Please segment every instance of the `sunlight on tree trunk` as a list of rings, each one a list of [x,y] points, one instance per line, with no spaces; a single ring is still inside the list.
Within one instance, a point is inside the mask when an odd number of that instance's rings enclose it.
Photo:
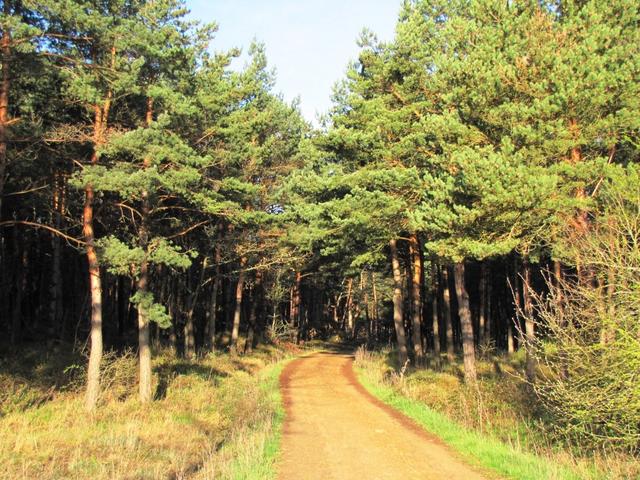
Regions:
[[[465,268],[463,262],[459,262],[454,265],[454,275],[455,285],[459,308],[459,313],[461,324],[463,352],[463,357],[465,381],[471,384],[475,383],[477,379],[475,363],[475,353],[473,327],[469,302],[469,297],[465,285]]]
[[[406,337],[404,325],[403,304],[402,291],[403,281],[397,249],[397,240],[391,239],[390,246],[391,258],[394,282],[393,299],[394,310],[393,311],[393,317],[397,343],[399,368],[403,367],[407,361],[408,355]]]

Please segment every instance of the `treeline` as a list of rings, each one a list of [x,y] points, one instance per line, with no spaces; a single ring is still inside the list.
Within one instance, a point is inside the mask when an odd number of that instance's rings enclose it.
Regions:
[[[287,232],[326,266],[332,262],[357,280],[359,272],[376,271],[379,278],[392,278],[393,324],[398,350],[398,366],[423,363],[427,354],[438,359],[463,354],[465,381],[477,383],[476,360],[478,353],[509,352],[524,346],[526,381],[556,414],[555,421],[577,442],[637,449],[640,399],[633,385],[640,335],[638,324],[637,267],[640,209],[640,183],[638,179],[640,9],[636,1],[438,1],[418,0],[403,2],[393,42],[381,42],[369,31],[361,35],[361,53],[334,92],[335,106],[326,121],[326,131],[316,139],[317,155],[288,179],[287,199],[296,222]],[[351,305],[352,280],[347,281],[345,304]],[[360,294],[365,304],[373,292]]]
[[[566,273],[584,282],[597,282],[581,254],[581,242],[600,220],[599,215],[615,193],[633,200],[638,190],[633,185],[638,157],[638,28],[639,10],[635,2],[570,2],[417,1],[403,3],[394,41],[381,44],[368,32],[361,37],[362,53],[335,92],[335,103],[326,134],[318,139],[319,158],[289,179],[291,207],[305,222],[301,235],[323,255],[331,254],[354,267],[369,267],[389,258],[394,284],[394,321],[401,365],[406,361],[410,344],[418,362],[423,354],[424,333],[437,331],[441,341],[434,344],[451,350],[453,329],[464,352],[466,379],[474,381],[475,346],[486,337],[512,351],[516,335],[533,344],[532,295],[546,286],[540,272],[554,275],[558,284]],[[426,320],[424,298],[437,305],[438,321]],[[451,326],[451,304],[455,306],[457,325]],[[528,375],[533,378],[533,356],[528,357]],[[512,324],[516,312],[528,322]]]
[[[394,41],[380,42],[368,31],[360,38],[361,53],[334,91],[334,107],[319,130],[310,129],[297,110],[273,93],[274,80],[261,45],[252,46],[246,68],[234,71],[229,64],[239,52],[209,53],[216,26],[190,22],[181,1],[3,1],[0,121],[2,328],[15,346],[24,341],[91,340],[87,408],[96,406],[103,335],[108,348],[139,344],[141,399],[151,400],[150,344],[167,345],[186,357],[214,349],[249,350],[260,340],[300,342],[337,333],[350,340],[397,343],[399,366],[463,357],[466,381],[476,382],[475,357],[480,353],[526,349],[526,376],[532,385],[550,386],[535,378],[539,361],[559,379],[587,378],[581,368],[593,364],[631,382],[633,363],[614,356],[601,363],[603,351],[637,352],[638,325],[628,320],[638,313],[632,297],[639,271],[629,258],[637,258],[638,173],[640,40],[640,9],[634,0],[578,1],[415,0],[402,2]],[[584,328],[576,298],[587,308],[585,290],[596,294],[589,328]],[[609,259],[627,258],[625,265],[605,263],[593,245],[609,246]],[[610,428],[621,409],[611,409],[597,435]],[[575,349],[557,332],[572,332]],[[625,400],[639,414],[638,396]]]

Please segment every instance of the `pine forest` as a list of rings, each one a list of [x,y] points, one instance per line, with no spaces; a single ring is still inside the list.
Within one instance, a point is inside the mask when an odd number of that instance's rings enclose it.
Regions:
[[[183,0],[0,0],[0,478],[15,479],[483,479],[640,479],[640,4],[634,0],[398,0],[393,39],[384,41],[368,28],[356,39],[359,53],[335,80],[330,109],[313,122],[280,93],[267,44],[254,40],[247,49],[216,47],[217,24],[194,19]]]

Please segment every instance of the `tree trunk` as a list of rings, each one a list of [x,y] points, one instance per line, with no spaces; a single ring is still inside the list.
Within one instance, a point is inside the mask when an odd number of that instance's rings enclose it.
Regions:
[[[177,331],[178,331],[178,313],[176,279],[172,277],[171,286],[171,292],[169,295],[169,302],[168,309],[171,320],[171,325],[169,333],[169,342],[174,355],[178,355],[180,354]]]
[[[2,78],[0,82],[0,220],[2,217],[2,204],[8,159],[7,154],[9,111],[9,96],[11,83],[10,79],[11,57],[11,32],[7,29],[3,29],[2,36],[0,43],[0,50],[2,69]],[[10,15],[10,2],[5,0],[3,10],[4,15]]]
[[[574,241],[579,242],[589,228],[589,222],[587,210],[580,209],[573,220],[576,237]],[[584,268],[582,268],[582,261],[579,248],[576,254],[575,263],[579,284],[586,285],[588,276]],[[580,146],[575,146],[570,149],[569,161],[572,165],[576,165],[582,162],[582,151]],[[581,130],[576,119],[573,118],[569,120],[569,130],[573,137],[574,141],[579,142],[580,140]],[[585,191],[584,187],[578,187],[575,193],[575,197],[580,200],[584,199],[587,195]]]
[[[507,349],[509,354],[513,354],[515,352],[514,331],[514,320],[512,317],[511,319],[507,319],[508,324],[507,331]]]
[[[288,317],[291,328],[295,327],[294,323],[295,321],[295,293],[294,291],[295,287],[293,284],[290,288],[289,296],[289,300]]]
[[[126,294],[126,285],[125,281],[123,277],[117,277],[117,320],[118,336],[119,340],[123,341],[126,319],[127,309],[128,311],[129,298],[130,296]]]
[[[554,270],[555,286],[556,290],[555,292],[556,296],[557,308],[560,309],[562,308],[562,266],[560,261],[554,259]]]
[[[9,269],[6,260],[6,252],[7,242],[4,236],[0,233],[0,285],[8,285]],[[10,295],[11,295],[6,288],[4,289],[0,289],[0,328],[4,327],[4,322],[9,316],[8,308]],[[8,324],[6,328],[10,328]]]
[[[440,341],[439,325],[438,302],[439,297],[438,274],[438,270],[436,266],[434,273],[434,280],[432,302],[432,321],[433,343],[433,350],[436,361],[440,362],[440,350],[441,346]]]
[[[465,269],[463,261],[455,264],[454,269],[454,279],[459,309],[459,313],[461,325],[465,381],[470,384],[474,384],[477,380],[475,364],[475,353],[473,329],[468,293],[465,287]]]
[[[480,295],[479,316],[477,338],[478,344],[482,345],[485,343],[486,327],[486,318],[487,280],[487,266],[486,262],[482,262],[481,267],[481,273],[479,293]]]
[[[492,288],[492,282],[489,280],[490,276],[488,274],[488,278],[485,284],[486,292],[485,291],[486,305],[486,320],[485,337],[487,340],[488,345],[492,348],[494,347],[494,329],[493,308],[492,297],[493,293]]]
[[[198,282],[192,295],[188,312],[187,311],[186,326],[185,353],[188,358],[193,358],[195,355],[195,332],[193,318],[194,312],[196,307],[199,294],[203,284],[208,261],[207,257],[204,257],[202,264]]]
[[[300,305],[301,307],[301,272],[297,271],[295,275],[295,283],[293,287],[292,292],[291,318],[290,320],[294,329],[294,343],[298,343],[299,339],[300,332],[301,312]]]
[[[562,289],[563,279],[563,273],[561,261],[555,260],[554,265],[555,289],[556,315],[560,315],[560,327],[564,329],[566,326],[566,322],[563,310],[563,293]],[[567,353],[564,348],[560,348],[559,354],[560,360],[560,377],[564,380],[569,380],[569,375],[567,357]]]
[[[372,312],[373,316],[372,320],[373,324],[373,335],[375,340],[379,340],[379,328],[378,307],[378,303],[377,290],[375,276],[375,272],[372,272],[371,275],[372,288],[373,304],[373,308]]]
[[[245,348],[245,354],[251,354],[254,348],[255,336],[255,332],[257,324],[257,313],[261,297],[262,279],[262,272],[257,270],[254,285],[252,302],[249,317],[249,326]]]
[[[536,371],[534,354],[533,350],[535,347],[535,335],[533,313],[533,309],[531,297],[531,271],[529,262],[526,259],[523,266],[524,272],[523,297],[524,303],[525,325],[525,338],[526,376],[528,381],[532,383],[535,379]]]
[[[367,343],[370,344],[372,337],[372,322],[371,305],[368,288],[368,277],[363,269],[361,273],[361,291],[363,291],[364,300],[365,308],[365,317],[366,333]]]
[[[91,340],[91,346],[87,376],[87,388],[85,404],[87,410],[92,411],[95,407],[99,395],[100,383],[100,366],[103,348],[102,333],[102,298],[100,269],[95,248],[93,228],[93,204],[94,192],[92,187],[88,186],[85,190],[85,200],[83,220],[83,229],[87,255],[90,284],[91,306],[90,336]]]
[[[139,354],[139,397],[141,402],[145,403],[151,401],[152,393],[152,375],[150,341],[150,333],[148,313],[142,303],[137,304],[138,316],[138,332]],[[141,264],[137,286],[138,292],[143,299],[148,293],[149,267],[148,262],[145,257]],[[141,244],[144,244],[146,240],[142,240],[143,236],[146,235],[146,227],[141,227],[140,232],[141,240]]]
[[[520,348],[520,334],[521,328],[519,328],[517,324],[520,312],[522,308],[521,304],[520,281],[518,262],[517,257],[514,257],[513,266],[513,279],[514,311],[514,315],[508,325],[508,353],[514,353],[516,349],[515,338],[516,334],[518,337],[518,343],[517,348]]]
[[[350,338],[353,338],[353,329],[354,327],[353,322],[352,301],[353,279],[349,277],[348,281],[348,285],[346,301],[346,315],[347,321],[346,330]]]
[[[9,106],[11,53],[11,33],[8,28],[3,30],[0,42],[0,51],[2,71],[2,78],[0,81],[0,222],[2,219],[2,209],[5,181],[7,173],[7,167],[8,159],[7,155]],[[0,271],[2,272],[0,276],[0,284],[5,284],[7,269],[5,263],[5,245],[2,235],[0,235]],[[10,2],[5,0],[3,7],[3,14],[7,17],[10,13]],[[4,303],[9,299],[0,297],[0,302]]]
[[[83,234],[86,247],[90,288],[91,306],[90,334],[91,346],[87,375],[87,388],[85,402],[85,406],[88,411],[94,410],[99,395],[100,385],[100,367],[103,349],[102,326],[102,301],[101,274],[95,246],[95,238],[93,224],[93,214],[94,190],[92,185],[88,184],[85,188],[85,200],[83,212]],[[98,161],[97,149],[102,142],[105,125],[108,113],[108,101],[103,108],[96,106],[94,110],[95,114],[94,127],[94,151],[91,158],[91,164],[96,165]]]
[[[27,287],[27,272],[29,260],[29,247],[23,243],[18,242],[18,236],[17,231],[14,226],[14,231],[15,251],[19,258],[15,271],[16,277],[13,303],[11,337],[11,345],[16,345],[22,340],[23,306],[23,301],[24,293]]]
[[[86,410],[94,411],[99,394],[100,386],[100,367],[103,350],[102,323],[102,297],[101,274],[95,247],[95,237],[93,225],[93,219],[94,211],[93,207],[95,192],[92,184],[86,184],[85,189],[85,201],[83,211],[83,234],[86,247],[90,288],[91,306],[91,325],[90,329],[91,347],[87,375],[87,388],[85,402]],[[102,105],[94,105],[93,150],[90,163],[95,166],[98,162],[98,148],[104,143],[104,133],[107,128],[112,99],[112,92],[108,89]],[[111,49],[111,67],[115,68],[116,49],[114,45]],[[97,63],[94,57],[93,64]]]
[[[221,250],[219,241],[216,245],[214,252],[215,274],[212,287],[209,314],[208,337],[208,341],[211,351],[215,351],[216,331],[216,324],[217,308],[218,292],[220,284],[220,273]]]
[[[52,234],[51,240],[52,254],[50,296],[49,311],[48,334],[52,337],[59,328],[62,315],[62,282],[61,259],[61,242],[60,237],[56,234]],[[62,225],[62,219],[64,212],[64,181],[61,174],[56,173],[54,177],[53,208],[53,224],[56,229],[60,230]]]
[[[234,296],[235,294],[234,283],[229,275],[224,284],[224,302],[223,309],[225,321],[223,340],[223,344],[230,344],[230,337],[233,326],[233,315],[235,310],[234,305]]]
[[[304,301],[304,297],[300,289],[299,312],[299,318],[298,339],[299,343],[302,343],[308,339],[307,335],[309,326],[309,304]]]
[[[450,363],[454,361],[455,355],[451,309],[450,287],[449,274],[449,267],[445,266],[442,269],[442,282],[443,300],[442,305],[446,331],[446,339],[447,359]]]
[[[422,343],[422,298],[421,294],[422,278],[422,266],[420,242],[416,234],[412,234],[409,241],[409,249],[412,268],[411,284],[412,298],[412,338],[415,362],[419,366],[424,364],[424,355]]]
[[[340,325],[340,319],[338,309],[339,311],[340,295],[337,295],[335,299],[335,304],[334,304],[332,309],[333,315],[333,326],[335,329],[339,329]]]
[[[394,282],[393,301],[394,309],[394,313],[393,317],[398,349],[398,359],[400,368],[404,366],[408,359],[408,355],[406,337],[404,323],[402,290],[403,282],[397,250],[397,241],[393,238],[390,243],[391,258]]]
[[[234,312],[230,345],[230,352],[237,355],[237,347],[241,317],[243,293],[244,288],[245,270],[244,270],[247,260],[245,256],[240,259],[240,268],[238,280],[236,287],[235,298],[235,308]]]
[[[139,393],[140,401],[144,403],[152,401],[152,374],[150,340],[150,329],[148,313],[145,306],[146,298],[149,294],[148,288],[149,278],[149,269],[148,254],[150,229],[149,225],[150,219],[150,205],[149,192],[145,190],[142,194],[141,218],[139,232],[139,244],[145,254],[141,264],[137,286],[137,292],[142,300],[137,304],[138,318],[139,367]],[[152,122],[153,110],[153,99],[147,98],[146,124],[148,128]],[[147,169],[150,165],[150,159],[146,157],[143,161],[143,169]]]
[[[194,359],[195,351],[194,327],[192,318],[190,319],[188,315],[189,309],[190,299],[186,298],[184,303],[184,309],[182,311],[184,315],[184,322],[182,330],[183,336],[183,356],[188,359]],[[191,290],[191,279],[187,278],[182,284],[184,289],[185,298]],[[189,275],[188,271],[186,275]]]

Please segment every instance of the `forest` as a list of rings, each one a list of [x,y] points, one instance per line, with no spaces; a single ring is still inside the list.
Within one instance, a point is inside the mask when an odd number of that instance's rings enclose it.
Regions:
[[[257,387],[244,377],[257,357],[266,364],[328,345],[356,350],[357,371],[379,369],[380,383],[409,398],[424,381],[444,388],[418,399],[474,431],[513,413],[514,424],[485,428],[501,441],[520,444],[519,421],[529,426],[521,449],[543,456],[565,452],[573,469],[591,461],[576,477],[496,471],[505,478],[636,478],[640,473],[640,91],[640,5],[634,0],[399,0],[394,40],[384,42],[365,29],[358,40],[360,52],[334,86],[332,109],[314,126],[277,91],[275,74],[267,60],[268,46],[255,41],[244,55],[246,65],[234,68],[242,51],[215,49],[217,24],[193,21],[183,0],[3,0],[0,24],[0,432],[52,430],[37,410],[72,401],[73,417],[105,424],[120,416],[149,414],[159,402],[191,402],[170,392],[182,374],[228,368],[230,395],[219,393],[218,379],[198,394],[205,415],[208,398],[224,398],[236,406]],[[254,472],[241,476],[183,466],[158,462],[146,472],[63,467],[22,445],[17,433],[0,448],[10,478],[266,478]],[[236,412],[228,422],[249,422],[249,414]],[[246,411],[259,412],[262,399]],[[48,442],[45,433],[33,445]]]

